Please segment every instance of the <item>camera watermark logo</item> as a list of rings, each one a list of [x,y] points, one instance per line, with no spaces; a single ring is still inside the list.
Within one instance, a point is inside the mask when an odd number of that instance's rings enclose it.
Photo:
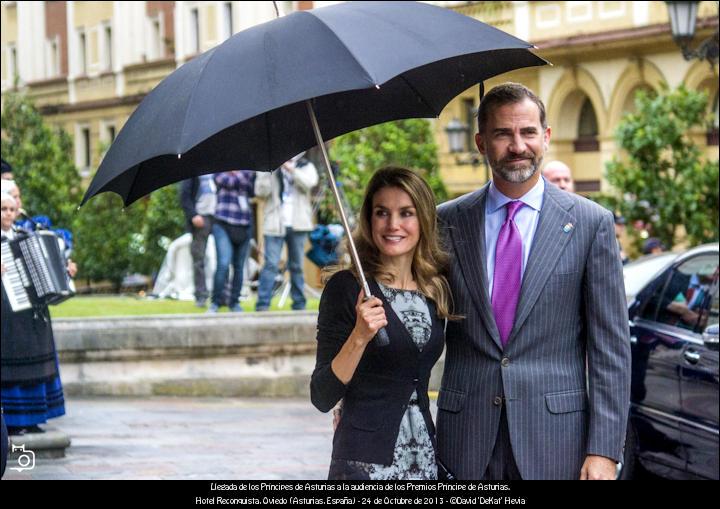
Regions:
[[[30,450],[26,450],[25,444],[16,445],[12,443],[12,451],[13,453],[17,452],[21,453],[17,459],[18,467],[11,467],[11,470],[14,470],[18,472],[22,472],[28,470],[33,470],[35,467],[35,455],[34,451]]]

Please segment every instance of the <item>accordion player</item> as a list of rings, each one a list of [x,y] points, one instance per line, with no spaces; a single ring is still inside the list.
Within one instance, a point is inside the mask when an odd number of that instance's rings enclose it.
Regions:
[[[59,303],[75,295],[74,286],[67,273],[67,262],[60,245],[60,240],[53,232],[46,230],[39,230],[34,232],[19,232],[11,239],[3,238],[1,246],[3,263],[5,270],[2,279],[3,286],[13,312]]]

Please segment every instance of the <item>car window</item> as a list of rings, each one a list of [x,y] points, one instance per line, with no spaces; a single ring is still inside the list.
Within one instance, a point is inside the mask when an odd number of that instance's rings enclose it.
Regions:
[[[629,302],[653,279],[658,275],[660,271],[669,265],[677,257],[677,253],[663,253],[655,255],[649,255],[629,263],[623,266],[623,271],[626,296]]]
[[[708,316],[708,320],[704,327],[701,323],[699,329],[703,330],[709,326],[713,325],[717,325],[719,322],[719,307],[718,290],[719,286],[718,282],[718,278],[716,276],[714,284],[711,291],[711,299]]]
[[[717,302],[718,280],[718,257],[711,255],[701,255],[688,260],[672,270],[664,284],[658,286],[645,307],[642,314],[643,318],[686,329],[699,333],[709,325],[718,321]]]

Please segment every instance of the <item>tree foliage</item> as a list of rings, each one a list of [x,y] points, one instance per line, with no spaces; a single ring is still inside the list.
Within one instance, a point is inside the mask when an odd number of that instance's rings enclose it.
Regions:
[[[133,271],[153,276],[159,269],[164,258],[171,241],[183,234],[185,226],[185,217],[178,198],[178,184],[174,184],[162,188],[153,192],[149,198],[143,224],[134,249],[135,258],[132,264]]]
[[[339,165],[338,181],[341,183],[351,209],[350,213],[358,213],[366,186],[375,171],[380,168],[391,165],[408,167],[419,172],[426,180],[433,191],[438,202],[447,200],[447,193],[440,177],[436,146],[429,121],[422,119],[408,119],[376,125],[341,136],[334,141],[331,150],[332,157]],[[334,202],[330,193],[326,192],[320,209],[324,216],[336,219]]]
[[[170,242],[182,234],[184,227],[184,215],[179,203],[176,185],[170,185],[155,191],[150,195],[139,200],[128,207],[123,208],[122,200],[115,194],[103,193],[93,198],[82,208],[76,224],[77,254],[78,264],[82,269],[80,276],[94,281],[109,280],[114,284],[116,291],[120,289],[123,278],[132,272],[154,277],[159,269],[165,256]]]
[[[70,229],[75,237],[73,258],[78,264],[78,278],[94,281],[111,281],[119,291],[124,277],[134,271],[151,276],[159,269],[170,241],[183,233],[184,215],[180,207],[175,186],[168,186],[126,208],[116,194],[104,193],[94,198],[78,210],[82,193],[80,176],[73,162],[73,140],[64,130],[48,126],[39,112],[28,98],[18,93],[7,93],[2,113],[2,155],[13,167],[14,177],[22,191],[23,207],[30,215],[47,215],[55,226]],[[103,155],[108,146],[104,143],[97,149]]]
[[[120,197],[112,193],[103,193],[88,201],[82,208],[75,224],[75,254],[78,265],[78,277],[94,281],[112,281],[116,291],[120,289],[123,279],[131,271],[133,264],[140,255],[139,248],[142,244],[140,231],[147,206],[147,200],[141,200],[124,209]]]
[[[9,92],[5,97],[2,113],[2,157],[13,166],[14,178],[22,192],[23,207],[30,216],[39,215],[46,215],[52,220],[53,226],[71,229],[80,200],[80,177],[73,161],[72,139],[64,130],[46,125],[41,115],[29,99],[18,93]]]
[[[677,242],[683,226],[690,246],[718,240],[718,162],[706,160],[690,135],[693,128],[706,127],[707,95],[680,87],[673,90],[664,87],[658,95],[639,90],[635,98],[636,112],[626,114],[616,129],[618,143],[625,153],[607,164],[607,179],[616,191],[611,200],[630,225],[629,232],[639,244],[639,232],[631,226],[640,221],[652,236],[657,237],[669,248]]]

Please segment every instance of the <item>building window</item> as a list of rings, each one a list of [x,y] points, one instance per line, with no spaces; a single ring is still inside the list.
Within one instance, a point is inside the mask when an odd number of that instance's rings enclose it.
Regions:
[[[158,17],[150,20],[151,26],[151,33],[150,56],[151,60],[158,59],[164,57],[163,32],[160,17]]]
[[[719,93],[716,93],[713,104],[712,123],[710,129],[707,133],[707,145],[712,146],[719,146],[719,134],[720,114]]]
[[[116,137],[116,128],[113,120],[107,121],[101,121],[100,128],[100,142],[99,149],[102,153],[101,155],[101,159],[104,157],[111,145],[114,141]]]
[[[7,71],[11,81],[14,83],[19,74],[17,54],[17,49],[14,44],[8,47],[9,56],[8,65]]]
[[[575,180],[575,193],[585,195],[587,194],[601,191],[601,180]]]
[[[591,152],[599,150],[597,119],[591,102],[587,97],[581,109],[578,122],[578,136],[574,143],[574,148],[576,152]]]
[[[104,66],[105,70],[112,70],[113,66],[113,46],[112,27],[109,25],[105,25],[103,30],[104,52]]]
[[[47,77],[52,78],[60,75],[60,60],[59,43],[57,38],[47,41],[47,50],[48,54],[47,65]]]
[[[83,148],[83,167],[89,168],[91,163],[91,151],[90,130],[88,127],[81,129]]]
[[[233,21],[233,7],[232,2],[225,2],[223,8],[224,16],[225,38],[228,38],[232,36],[234,32]]]
[[[84,30],[78,32],[78,68],[81,75],[87,75],[87,44],[86,35]]]
[[[466,130],[465,151],[473,151],[472,147],[474,146],[474,134],[476,130],[477,121],[476,116],[476,111],[474,105],[474,99],[466,98],[462,100],[464,120],[465,124],[470,128]]]
[[[76,137],[75,141],[76,147],[76,164],[80,170],[81,176],[86,177],[90,175],[91,157],[91,134],[89,125],[85,124],[77,126],[76,131]]]
[[[114,124],[107,124],[105,130],[106,128],[106,139],[109,143],[113,143],[116,137],[116,129]]]
[[[191,43],[190,47],[194,54],[200,54],[200,31],[199,12],[198,8],[193,8],[190,12],[190,35]]]

